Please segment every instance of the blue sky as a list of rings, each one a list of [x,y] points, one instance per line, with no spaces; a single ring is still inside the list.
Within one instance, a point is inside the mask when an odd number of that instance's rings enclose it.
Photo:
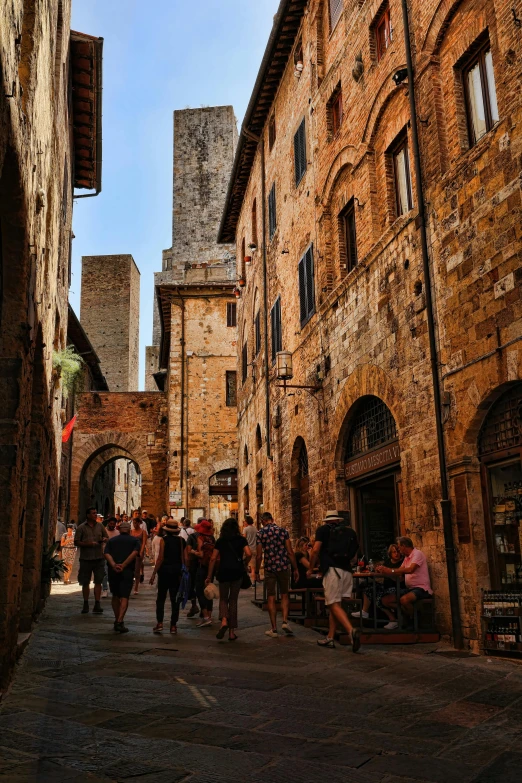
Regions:
[[[131,253],[141,273],[140,354],[140,388],[143,388],[144,348],[152,340],[153,271],[161,271],[161,250],[171,246],[173,110],[204,105],[233,105],[240,125],[249,100],[279,0],[109,0],[73,0],[72,29],[104,38],[103,93],[103,191],[97,198],[76,201],[74,211],[73,272],[70,300],[79,315],[82,255]]]

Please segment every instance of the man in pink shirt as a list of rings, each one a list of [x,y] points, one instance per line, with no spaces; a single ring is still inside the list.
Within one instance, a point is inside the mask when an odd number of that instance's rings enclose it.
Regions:
[[[409,617],[413,616],[414,609],[413,604],[418,600],[433,596],[426,558],[422,552],[414,547],[412,540],[408,537],[400,537],[398,541],[399,549],[404,558],[402,565],[396,569],[379,566],[375,570],[384,575],[404,575],[406,588],[401,589],[400,603],[402,611]],[[397,604],[397,594],[383,595],[382,605],[392,610]],[[398,623],[392,621],[385,627],[390,630],[398,627]]]

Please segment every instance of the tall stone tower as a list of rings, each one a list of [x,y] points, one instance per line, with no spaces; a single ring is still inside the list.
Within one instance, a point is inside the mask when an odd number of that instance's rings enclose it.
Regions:
[[[102,368],[111,392],[138,391],[139,353],[139,328],[140,274],[132,255],[106,255],[104,256],[83,256],[82,262],[81,310],[80,321],[101,361]]]

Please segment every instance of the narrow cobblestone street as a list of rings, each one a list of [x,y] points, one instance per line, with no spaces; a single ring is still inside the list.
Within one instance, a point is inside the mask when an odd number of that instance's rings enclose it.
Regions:
[[[9,696],[2,705],[0,743],[0,780],[12,783],[68,783],[121,781],[147,783],[228,783],[232,780],[251,783],[327,781],[331,783],[405,783],[409,781],[480,783],[519,781],[522,758],[522,668],[512,663],[482,658],[454,659],[435,653],[435,645],[397,648],[367,647],[354,656],[349,648],[318,649],[315,632],[296,626],[294,638],[266,639],[267,616],[250,603],[251,594],[241,594],[239,641],[235,644],[215,641],[216,626],[199,630],[191,620],[181,620],[178,637],[152,635],[155,590],[144,584],[140,597],[133,599],[126,619],[131,632],[126,636],[113,635],[109,600],[103,599],[104,616],[81,616],[79,588],[59,586],[54,592],[20,662]]]

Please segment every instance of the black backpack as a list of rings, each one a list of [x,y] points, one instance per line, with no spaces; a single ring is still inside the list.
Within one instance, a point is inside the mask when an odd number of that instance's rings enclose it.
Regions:
[[[329,556],[335,560],[339,558],[348,558],[351,560],[356,554],[358,550],[358,540],[355,532],[344,520],[338,524],[331,526],[327,550]]]

